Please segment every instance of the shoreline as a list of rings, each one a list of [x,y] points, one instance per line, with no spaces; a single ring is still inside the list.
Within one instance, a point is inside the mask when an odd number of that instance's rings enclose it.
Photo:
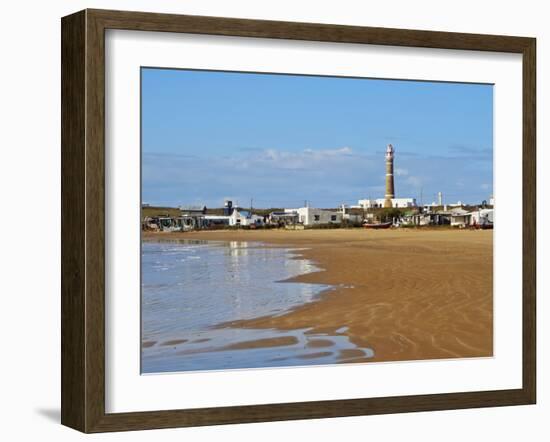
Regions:
[[[358,229],[288,231],[284,230],[229,230],[159,233],[142,232],[142,240],[199,240],[261,242],[261,246],[299,248],[297,259],[311,260],[321,270],[296,276],[284,281],[331,285],[330,289],[322,291],[314,301],[293,308],[283,314],[229,322],[220,326],[261,329],[273,328],[282,331],[301,329],[311,329],[306,333],[336,335],[336,331],[347,327],[345,334],[357,348],[373,348],[375,357],[354,359],[353,362],[370,362],[460,358],[465,357],[490,357],[493,353],[492,282],[492,231],[435,230],[413,231],[406,230],[370,231]]]

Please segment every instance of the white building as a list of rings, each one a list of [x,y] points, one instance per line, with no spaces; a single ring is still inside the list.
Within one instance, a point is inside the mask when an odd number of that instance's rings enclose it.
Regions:
[[[230,220],[230,216],[220,215],[205,215],[201,218],[203,218],[205,227],[225,226],[229,225]]]
[[[451,226],[465,227],[471,224],[472,220],[472,214],[469,212],[461,208],[457,208],[452,210],[450,217],[450,222]]]
[[[303,224],[305,226],[317,225],[326,224],[340,224],[342,221],[342,214],[341,212],[319,209],[308,207],[301,207],[303,208],[291,209],[285,209],[285,213],[296,213],[298,216],[298,222]]]
[[[448,206],[451,207],[455,207],[460,208],[464,206],[464,203],[460,200],[455,203],[449,203]]]
[[[365,209],[378,208],[383,208],[385,200],[383,197],[378,199],[364,199],[358,200],[358,205],[357,207]],[[391,200],[393,208],[409,208],[417,206],[415,198],[392,198]]]
[[[352,208],[347,208],[343,203],[341,207],[342,220],[348,223],[355,224],[359,224],[363,222],[364,218],[364,213],[358,213],[351,210],[350,209]],[[359,208],[354,208],[357,209]]]
[[[481,225],[490,224],[494,224],[494,209],[479,209],[471,212],[472,217],[471,219],[471,223],[479,226]]]
[[[229,226],[240,226],[263,225],[264,221],[263,217],[258,215],[253,214],[249,211],[235,208],[229,217]]]
[[[415,207],[417,206],[416,199],[414,198],[395,198],[391,200],[392,202],[392,207],[397,208],[408,208]]]

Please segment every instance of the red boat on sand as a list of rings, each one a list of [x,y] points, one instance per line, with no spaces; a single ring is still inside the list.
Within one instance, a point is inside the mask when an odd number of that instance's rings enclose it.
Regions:
[[[391,227],[392,226],[392,222],[390,220],[389,222],[381,223],[366,223],[368,222],[363,223],[363,227],[369,229],[387,229]]]

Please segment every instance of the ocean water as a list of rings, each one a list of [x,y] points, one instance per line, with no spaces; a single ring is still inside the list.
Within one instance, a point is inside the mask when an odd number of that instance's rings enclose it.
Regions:
[[[372,349],[357,349],[348,339],[343,328],[333,335],[313,334],[307,329],[284,331],[268,329],[245,329],[223,325],[231,321],[283,314],[294,307],[313,301],[323,290],[329,290],[332,286],[284,281],[295,276],[320,270],[310,261],[299,257],[297,249],[268,247],[252,242],[229,242],[195,241],[164,242],[143,242],[142,247],[142,342],[141,373],[150,373],[325,364],[341,361],[344,355],[348,358],[372,356]]]

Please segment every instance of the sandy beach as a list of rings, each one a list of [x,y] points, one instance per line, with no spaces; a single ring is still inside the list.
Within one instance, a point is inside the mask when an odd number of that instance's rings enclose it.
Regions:
[[[299,253],[323,270],[295,277],[292,281],[325,284],[338,287],[322,293],[318,300],[298,307],[280,316],[258,318],[224,324],[224,327],[289,330],[310,328],[312,334],[333,334],[345,327],[345,333],[356,346],[374,349],[374,358],[352,358],[353,362],[369,362],[492,356],[493,349],[493,250],[492,231],[439,229],[413,230],[406,229],[377,231],[358,229],[292,231],[278,230],[203,231],[180,233],[143,233],[143,239],[187,239],[227,241],[260,241],[266,245],[305,248]]]

